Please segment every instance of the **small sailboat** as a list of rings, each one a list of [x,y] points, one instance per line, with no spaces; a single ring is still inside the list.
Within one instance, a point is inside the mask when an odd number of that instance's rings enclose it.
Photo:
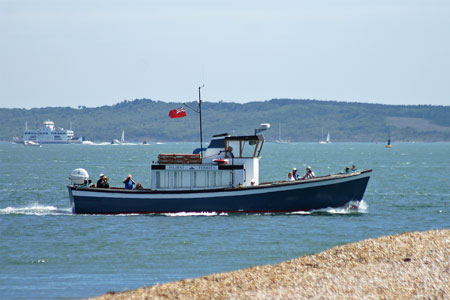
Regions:
[[[318,143],[320,144],[329,144],[331,143],[330,134],[329,132],[328,132],[326,140],[324,142],[323,140]],[[323,134],[322,135],[323,137]]]
[[[285,140],[281,139],[281,123],[279,123],[279,134],[278,138],[275,142],[278,144],[289,144],[290,142],[289,140]]]
[[[121,145],[125,143],[124,133],[124,129],[122,132],[121,138],[120,140],[116,139],[114,139],[111,143],[111,144],[116,145]]]
[[[384,147],[388,148],[392,148],[392,146],[390,137],[389,135],[387,145]]]
[[[122,135],[120,139],[120,141],[117,139],[112,140],[111,145],[123,145],[125,142],[125,130],[122,130]]]

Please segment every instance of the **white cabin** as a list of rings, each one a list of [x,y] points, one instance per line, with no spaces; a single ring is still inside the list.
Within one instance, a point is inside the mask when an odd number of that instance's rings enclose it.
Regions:
[[[152,165],[151,176],[151,188],[154,190],[198,190],[243,187],[259,184],[259,161],[264,139],[262,135],[246,136],[231,136],[228,134],[214,135],[210,144],[207,148],[202,157],[198,154],[160,154],[158,158],[158,163]]]

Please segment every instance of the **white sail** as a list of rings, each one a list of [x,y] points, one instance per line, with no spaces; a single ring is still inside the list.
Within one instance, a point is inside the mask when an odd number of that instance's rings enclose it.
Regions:
[[[279,144],[287,144],[291,142],[289,140],[285,140],[281,139],[281,123],[279,123],[279,134],[278,138],[275,142]]]
[[[319,144],[325,144],[330,143],[330,136],[328,131],[327,139],[325,140],[323,140],[323,127],[322,129],[322,138],[320,142],[319,140]]]
[[[123,129],[121,138],[120,143],[123,143],[121,144],[125,143],[124,135],[124,131]]]

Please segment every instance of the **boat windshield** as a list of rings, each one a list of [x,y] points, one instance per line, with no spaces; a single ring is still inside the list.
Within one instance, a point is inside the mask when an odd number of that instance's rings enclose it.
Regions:
[[[226,156],[228,158],[252,158],[259,157],[264,143],[264,139],[261,134],[260,136],[237,136],[229,137],[225,138],[225,142]]]
[[[210,146],[209,144],[208,148],[223,148],[225,147],[224,143],[224,139],[213,139],[212,141],[211,139]]]

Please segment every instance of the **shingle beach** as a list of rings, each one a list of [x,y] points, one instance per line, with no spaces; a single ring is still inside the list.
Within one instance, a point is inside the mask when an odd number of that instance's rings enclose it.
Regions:
[[[332,248],[317,254],[305,256],[277,264],[254,267],[240,270],[162,284],[119,293],[110,292],[95,299],[450,299],[450,229],[421,232],[404,233],[396,235],[365,240]]]

